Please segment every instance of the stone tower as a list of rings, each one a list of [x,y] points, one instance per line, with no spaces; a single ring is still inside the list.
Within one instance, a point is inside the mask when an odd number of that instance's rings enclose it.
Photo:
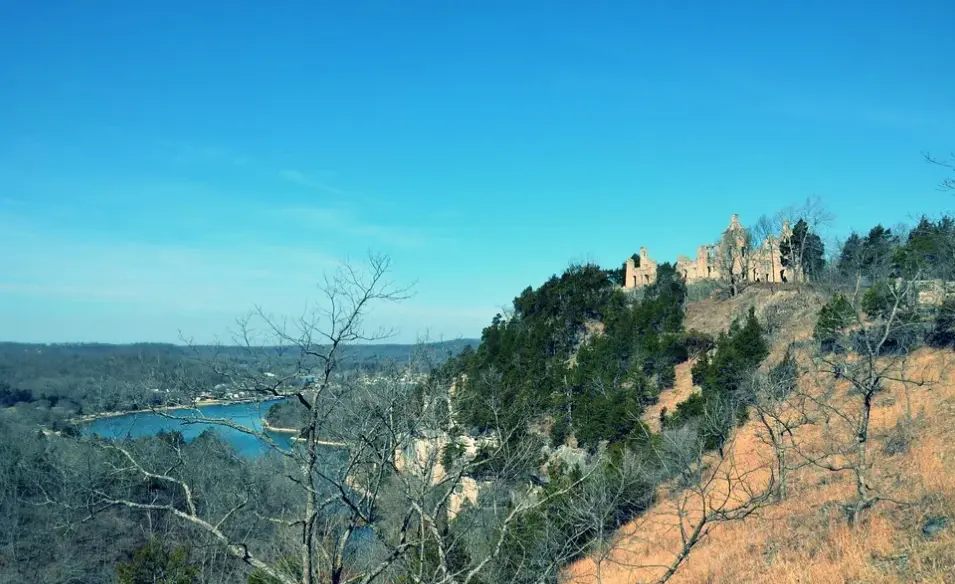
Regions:
[[[738,214],[733,213],[720,239],[714,244],[698,246],[695,259],[679,255],[676,264],[677,273],[690,283],[701,280],[718,280],[732,277],[739,281],[764,282],[787,282],[800,278],[801,270],[781,265],[780,242],[792,236],[792,229],[788,221],[784,221],[778,236],[769,235],[764,242],[749,242],[747,230],[742,225]],[[641,247],[639,255],[628,259],[625,265],[625,277],[623,286],[628,289],[644,287],[656,281],[658,264],[649,257],[647,247]],[[730,268],[732,273],[722,273]]]

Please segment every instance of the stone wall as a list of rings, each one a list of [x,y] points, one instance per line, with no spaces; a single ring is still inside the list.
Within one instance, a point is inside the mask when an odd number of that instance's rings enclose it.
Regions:
[[[649,258],[647,248],[641,247],[637,261],[632,257],[627,259],[625,265],[625,273],[624,288],[640,288],[651,284],[656,281],[657,270],[657,266],[656,262]]]
[[[752,249],[746,243],[745,231],[740,223],[738,214],[733,214],[727,227],[716,244],[698,246],[695,260],[685,256],[677,256],[676,271],[689,283],[706,280],[727,280],[732,278],[738,281],[761,282],[782,282],[793,281],[798,272],[782,265],[779,243],[792,234],[789,224],[785,221],[779,235],[767,237],[758,247]],[[657,273],[657,263],[649,257],[646,247],[640,247],[639,264],[632,257],[626,261],[624,287],[628,289],[644,287],[656,281]]]
[[[677,272],[681,275],[688,284],[696,281],[719,278],[719,263],[717,260],[717,250],[716,246],[699,246],[697,250],[696,258],[692,259],[685,256],[678,256],[676,266]]]

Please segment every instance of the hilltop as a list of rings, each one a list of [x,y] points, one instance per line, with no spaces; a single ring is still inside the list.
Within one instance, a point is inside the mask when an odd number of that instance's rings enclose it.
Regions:
[[[642,251],[640,267],[653,273],[633,286],[634,255],[620,271],[578,265],[515,298],[513,312],[498,316],[483,332],[481,346],[449,362],[448,376],[455,380],[456,432],[471,436],[519,435],[544,442],[543,489],[529,494],[541,504],[516,528],[517,564],[500,566],[510,581],[536,581],[519,566],[534,565],[533,573],[554,569],[554,557],[572,565],[563,575],[577,582],[758,581],[772,568],[775,581],[873,581],[946,581],[952,556],[937,554],[951,538],[953,496],[932,474],[947,454],[935,444],[951,425],[951,349],[955,344],[955,289],[952,285],[955,236],[952,219],[922,220],[915,229],[900,234],[876,225],[865,236],[853,234],[839,252],[826,258],[814,226],[800,218],[778,238],[754,239],[734,218],[719,248],[736,250],[713,278],[691,279],[674,264],[650,262]],[[777,252],[775,263],[795,272],[780,282],[749,269]],[[812,525],[824,538],[809,544],[798,524]],[[823,570],[806,561],[822,550],[831,557]]]

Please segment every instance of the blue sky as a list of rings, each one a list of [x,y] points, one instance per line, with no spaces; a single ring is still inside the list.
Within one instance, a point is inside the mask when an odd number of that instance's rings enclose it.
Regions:
[[[313,297],[323,270],[372,250],[392,256],[397,281],[416,285],[413,299],[375,311],[370,321],[401,329],[397,338],[477,336],[492,315],[528,285],[537,285],[576,259],[616,265],[644,244],[662,262],[716,237],[734,211],[746,222],[813,195],[823,198],[836,217],[830,235],[954,209],[955,198],[934,189],[945,173],[925,163],[920,153],[955,151],[954,2],[757,2],[424,0],[289,2],[0,0],[0,341],[175,341],[179,330],[201,342],[225,334],[237,316],[257,303],[276,313],[297,313]]]

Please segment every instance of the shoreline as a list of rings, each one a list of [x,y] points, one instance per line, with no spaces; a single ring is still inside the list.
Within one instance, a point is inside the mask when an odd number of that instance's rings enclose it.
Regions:
[[[306,440],[300,436],[301,430],[297,429],[271,426],[264,416],[261,420],[263,430],[274,433],[287,434],[295,435],[290,439],[294,442],[303,442]],[[346,447],[346,443],[326,440],[316,440],[315,444],[332,447]]]
[[[211,399],[197,400],[191,404],[183,404],[122,411],[104,412],[76,417],[69,420],[70,424],[87,424],[98,420],[140,414],[181,410],[194,410],[202,407],[220,405],[237,405],[249,403],[261,403],[286,399],[285,397],[268,397],[263,398],[223,399]]]
[[[260,418],[260,422],[264,431],[283,434],[300,434],[301,430],[292,428],[278,427],[272,426],[268,421],[264,416]]]

